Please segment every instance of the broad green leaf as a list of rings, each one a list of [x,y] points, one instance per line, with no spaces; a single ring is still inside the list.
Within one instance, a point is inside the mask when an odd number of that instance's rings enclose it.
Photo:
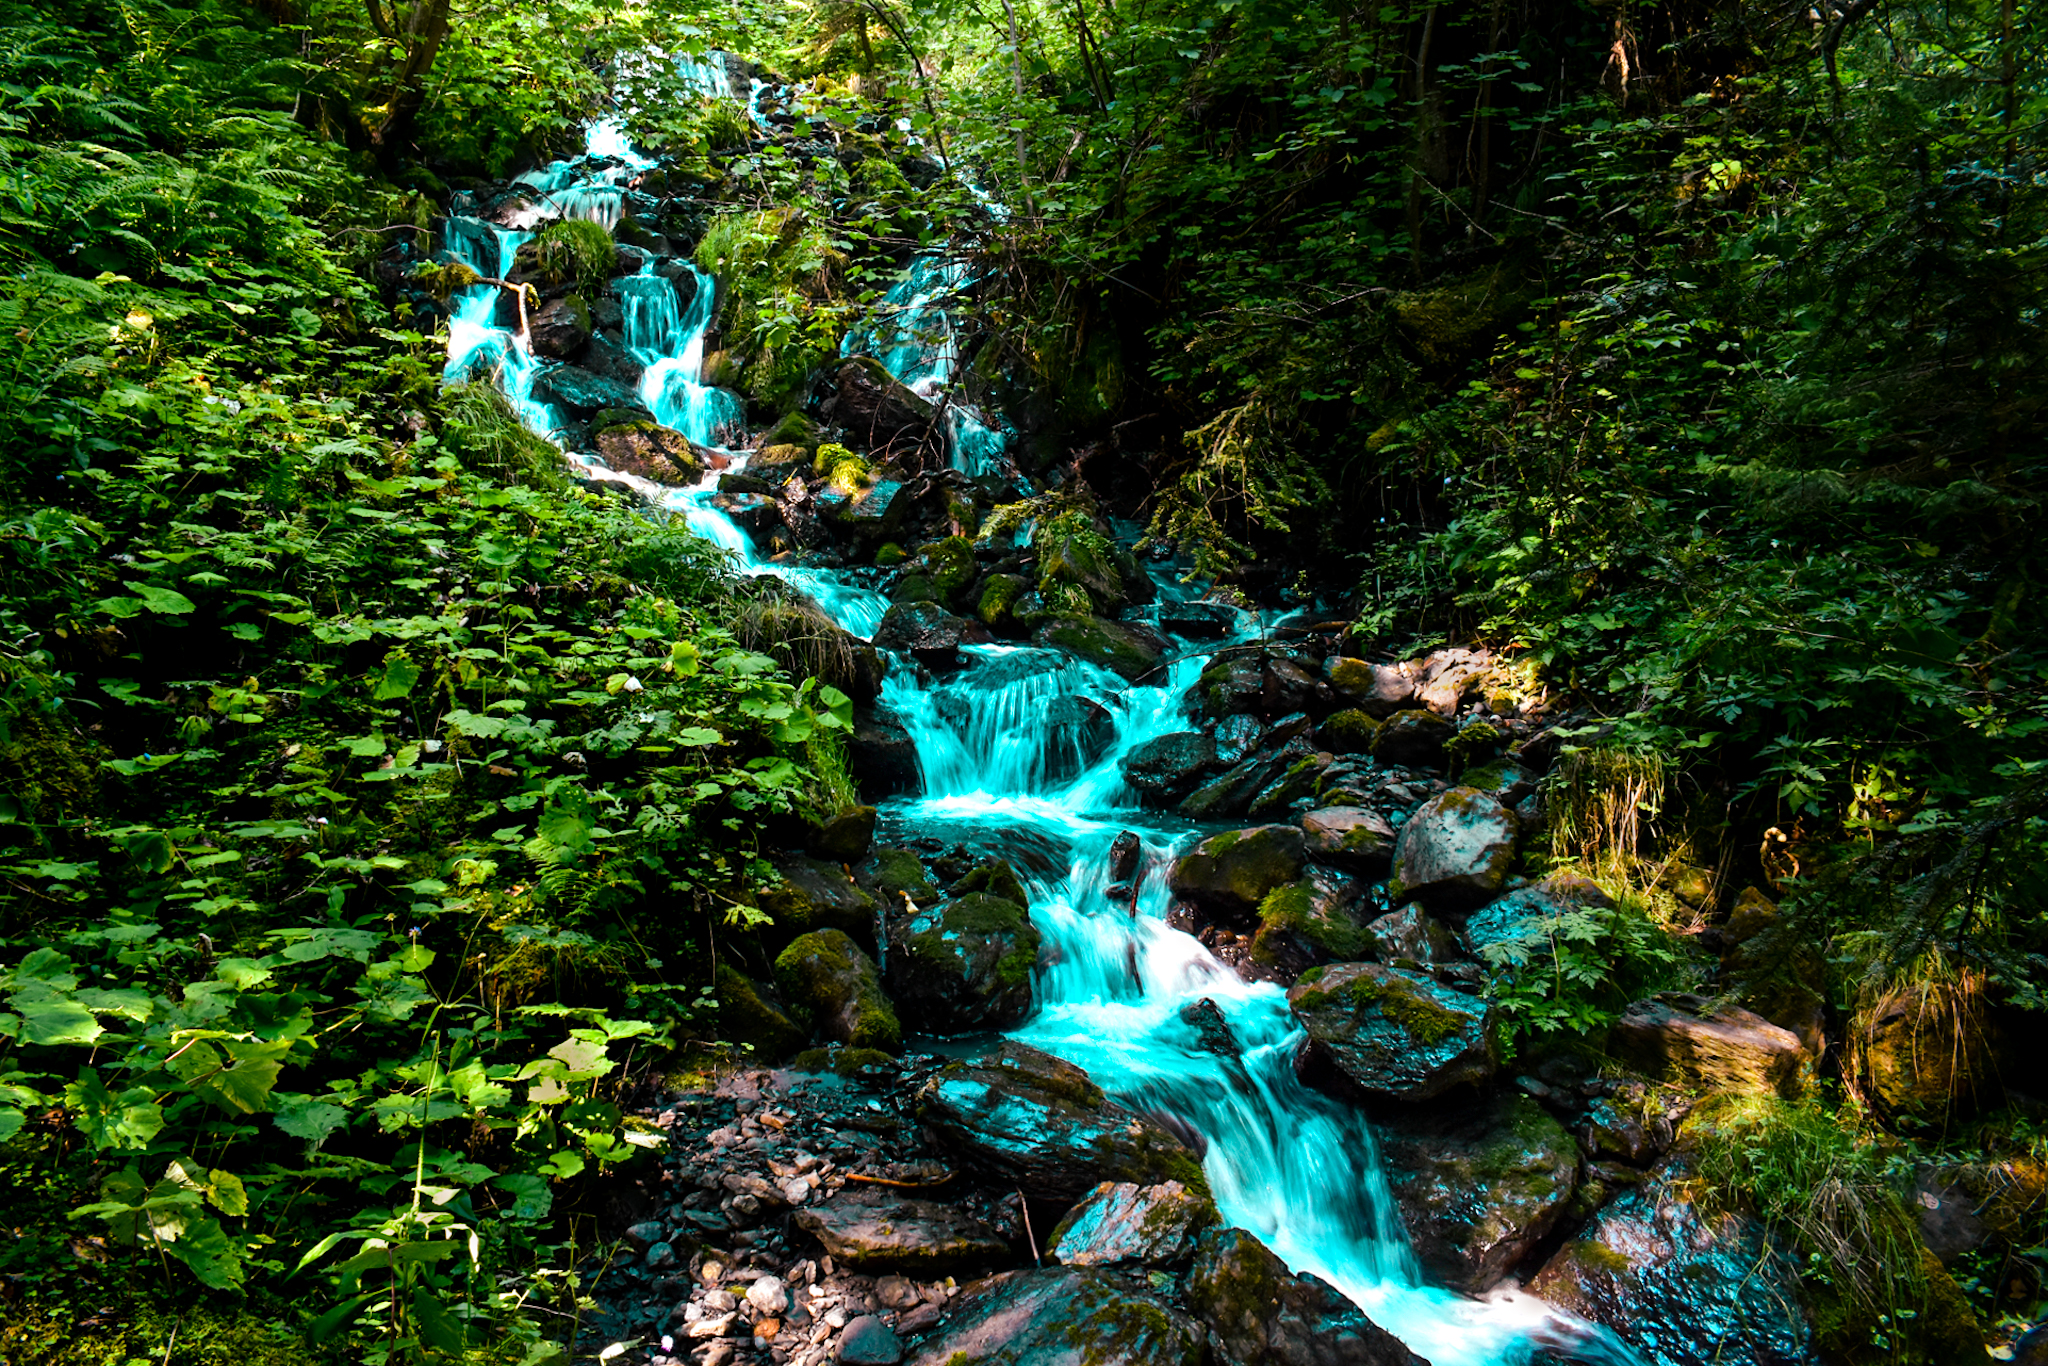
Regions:
[[[274,1126],[316,1148],[331,1134],[340,1129],[347,1121],[348,1113],[343,1107],[325,1102],[311,1101],[297,1103],[281,1109],[273,1118]]]
[[[412,1299],[414,1319],[421,1339],[425,1344],[442,1353],[459,1357],[465,1349],[466,1337],[463,1326],[425,1286],[414,1288]]]
[[[247,1193],[243,1183],[237,1175],[223,1170],[212,1170],[210,1174],[205,1197],[222,1213],[232,1216],[242,1216],[247,1214],[249,1206]]]
[[[408,696],[421,676],[421,668],[402,651],[393,651],[385,660],[383,672],[372,692],[372,699],[378,701],[396,700]]]
[[[163,1251],[183,1264],[204,1284],[211,1288],[222,1290],[237,1288],[242,1284],[245,1272],[243,1252],[228,1237],[221,1225],[212,1218],[200,1216],[190,1220],[177,1240],[159,1244]]]
[[[542,1219],[548,1215],[552,1206],[552,1194],[544,1177],[527,1174],[508,1174],[494,1179],[489,1184],[512,1195],[514,1203],[510,1211],[511,1217],[523,1219]]]
[[[131,590],[141,602],[145,609],[153,613],[182,615],[194,612],[197,605],[190,599],[177,591],[133,581],[124,581],[124,586]]]
[[[23,1041],[35,1045],[90,1044],[106,1032],[86,1007],[70,1000],[25,1001],[18,999],[13,1002],[23,1021]]]
[[[0,1144],[11,1138],[21,1131],[25,1124],[25,1117],[22,1111],[8,1106],[0,1106]]]

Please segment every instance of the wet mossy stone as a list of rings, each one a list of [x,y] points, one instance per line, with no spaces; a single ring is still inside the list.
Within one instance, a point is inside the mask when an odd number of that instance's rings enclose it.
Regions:
[[[1419,906],[1411,905],[1373,920],[1364,928],[1371,956],[1390,966],[1427,969],[1458,957],[1458,943],[1452,932]]]
[[[864,942],[872,942],[878,904],[839,864],[799,854],[784,853],[775,855],[771,861],[781,876],[781,882],[758,893],[756,904],[773,918],[776,930],[788,936],[831,927],[859,936]]]
[[[1503,805],[1512,807],[1536,790],[1536,776],[1512,760],[1500,759],[1480,766],[1467,768],[1460,776],[1459,784],[1485,792]]]
[[[1394,852],[1394,877],[1400,897],[1417,899],[1434,909],[1465,911],[1484,904],[1501,891],[1513,862],[1520,827],[1517,817],[1488,794],[1472,787],[1456,787],[1435,796],[1416,810],[1402,828]]]
[[[1310,811],[1301,818],[1305,852],[1309,858],[1368,873],[1382,873],[1390,865],[1396,835],[1387,820],[1369,808],[1354,806],[1331,806]]]
[[[1445,745],[1456,732],[1451,723],[1433,712],[1422,709],[1410,709],[1395,713],[1386,719],[1374,735],[1371,754],[1383,763],[1414,768],[1439,768],[1443,762]]]
[[[1252,1234],[1236,1227],[1212,1230],[1201,1238],[1185,1283],[1186,1304],[1211,1332],[1216,1366],[1429,1366],[1328,1282],[1309,1273],[1291,1274],[1283,1261]]]
[[[880,546],[875,553],[874,562],[877,567],[888,568],[904,563],[909,557],[909,553],[898,543],[891,541]]]
[[[1192,1258],[1200,1235],[1221,1221],[1213,1201],[1172,1181],[1151,1186],[1104,1182],[1070,1210],[1047,1240],[1048,1257],[1062,1264],[1075,1266],[1132,1265],[1168,1269],[1181,1268]]]
[[[830,815],[809,829],[807,834],[808,846],[814,854],[839,863],[851,863],[863,857],[871,845],[876,825],[876,808],[871,805],[861,805]]]
[[[906,895],[915,904],[926,905],[938,900],[939,889],[916,854],[908,849],[884,846],[873,849],[855,871],[855,880],[863,889],[884,898],[894,909]]]
[[[1819,1360],[1802,1306],[1795,1261],[1755,1220],[1732,1212],[1710,1217],[1686,1197],[1686,1183],[1667,1174],[1619,1195],[1599,1213],[1592,1224],[1553,1255],[1527,1287],[1531,1293],[1614,1332],[1644,1360],[1663,1366],[1722,1366],[1734,1362],[1773,1366],[1817,1366]]]
[[[943,608],[945,604],[945,595],[929,575],[913,571],[904,574],[890,591],[891,603],[909,604],[928,603]]]
[[[1096,616],[1059,616],[1038,627],[1033,639],[1041,645],[1062,649],[1092,664],[1110,670],[1129,682],[1136,682],[1155,671],[1166,649],[1162,640],[1146,629]]]
[[[997,1232],[954,1206],[907,1197],[901,1193],[849,1185],[828,1199],[795,1212],[794,1223],[817,1239],[833,1259],[864,1274],[901,1273],[925,1280],[986,1269],[1009,1260],[1009,1247]]]
[[[1029,1196],[1072,1200],[1106,1180],[1150,1185],[1171,1179],[1206,1196],[1208,1187],[1195,1152],[1163,1126],[1108,1099],[1083,1069],[1012,1039],[981,1060],[953,1063],[936,1074],[918,1094],[917,1115],[933,1141],[1003,1186],[1021,1189]]]
[[[792,444],[763,445],[750,457],[746,467],[748,472],[762,479],[779,484],[794,475],[808,470],[812,460],[811,452],[804,447]]]
[[[950,1305],[942,1327],[926,1339],[905,1366],[1145,1366],[1197,1366],[1204,1358],[1204,1333],[1193,1319],[1132,1279],[1097,1268],[1052,1267],[1008,1272],[971,1284]]]
[[[1029,907],[1028,891],[1010,863],[1002,859],[989,859],[977,865],[951,884],[947,889],[950,895],[957,897],[975,893],[984,893]]]
[[[1259,711],[1264,691],[1264,670],[1256,658],[1239,655],[1211,664],[1199,677],[1193,690],[1196,708],[1201,715],[1218,720],[1234,715]]]
[[[1334,690],[1372,717],[1383,719],[1414,706],[1416,698],[1416,671],[1408,665],[1372,664],[1360,659],[1334,656],[1325,662],[1325,675]]]
[[[945,598],[951,599],[973,583],[977,574],[972,542],[962,536],[953,536],[921,546],[919,551],[927,575]]]
[[[723,962],[714,972],[714,994],[718,1003],[716,1030],[722,1041],[748,1047],[755,1062],[774,1062],[786,1057],[805,1042],[806,1033],[753,980]]]
[[[1113,611],[1149,597],[1132,580],[1142,580],[1146,589],[1151,586],[1132,561],[1127,576],[1114,543],[1079,516],[1058,517],[1039,529],[1032,542],[1039,566],[1039,592],[1051,602],[1060,584],[1081,589],[1100,610]]]
[[[940,672],[960,667],[959,648],[963,643],[984,642],[991,638],[985,628],[950,614],[940,603],[924,601],[897,601],[885,614],[872,639],[876,647],[907,654],[917,662]]]
[[[1368,713],[1355,707],[1334,712],[1323,721],[1317,732],[1318,741],[1329,751],[1336,754],[1369,754],[1381,724]]]
[[[1295,881],[1302,873],[1304,845],[1301,829],[1291,825],[1269,825],[1221,833],[1204,840],[1176,862],[1169,879],[1172,892],[1210,914],[1245,919],[1255,915],[1269,892]]]
[[[892,1075],[900,1070],[897,1059],[877,1049],[848,1047],[835,1044],[824,1047],[807,1049],[796,1054],[789,1062],[789,1068],[795,1071],[848,1078],[867,1074]]]
[[[1147,805],[1171,805],[1190,793],[1203,774],[1218,766],[1217,745],[1212,737],[1200,731],[1184,731],[1158,736],[1142,744],[1123,757],[1119,765],[1124,778]]]
[[[1271,890],[1259,905],[1259,925],[1251,944],[1250,959],[1271,979],[1286,984],[1312,966],[1337,961],[1355,961],[1370,952],[1375,943],[1363,924],[1363,886],[1353,876],[1336,870],[1310,866],[1299,879]]]
[[[778,986],[786,999],[809,1014],[821,1036],[857,1048],[872,1048],[891,1053],[900,1050],[902,1029],[892,1006],[882,989],[879,972],[873,960],[842,931],[826,929],[801,936],[779,955],[774,966]]]
[[[571,294],[545,303],[530,316],[528,331],[534,353],[554,359],[568,360],[576,357],[590,343],[593,327],[591,310],[586,300],[579,294]]]
[[[1369,1095],[1405,1101],[1427,1100],[1462,1084],[1484,1082],[1497,1071],[1499,1059],[1493,1015],[1486,1001],[1441,985],[1424,973],[1368,963],[1345,963],[1305,972],[1288,993],[1288,1003],[1308,1035],[1307,1047],[1325,1056],[1351,1084]]]
[[[983,583],[976,610],[977,615],[986,626],[998,629],[1013,622],[1015,606],[1029,588],[1029,582],[1017,574],[990,574]]]
[[[1578,1181],[1581,1154],[1571,1134],[1532,1098],[1508,1091],[1474,1105],[1460,1101],[1376,1113],[1374,1128],[1411,1243],[1429,1278],[1471,1295],[1482,1293],[1498,1283],[1549,1235],[1567,1211]]]
[[[600,456],[611,469],[669,487],[693,482],[702,474],[702,457],[684,434],[650,421],[618,423],[593,429],[592,442]]]
[[[806,452],[804,459],[808,461],[808,453],[815,450],[822,440],[822,430],[818,423],[800,411],[792,411],[781,418],[759,438],[762,451],[778,447],[794,447]],[[797,457],[788,457],[788,463],[794,463]]]
[[[1013,1027],[1029,1014],[1032,1002],[1031,980],[1041,948],[1041,935],[1019,902],[975,890],[934,908],[892,919],[886,979],[894,1001],[922,1032],[942,1035]]]

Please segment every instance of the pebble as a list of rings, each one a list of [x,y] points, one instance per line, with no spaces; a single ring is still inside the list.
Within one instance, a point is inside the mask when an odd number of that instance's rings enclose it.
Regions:
[[[812,1185],[806,1178],[798,1177],[785,1183],[782,1190],[785,1201],[795,1207],[806,1203],[812,1191]]]
[[[844,1328],[847,1323],[847,1316],[843,1309],[835,1307],[824,1314],[823,1321],[828,1327],[835,1330]]]
[[[917,1286],[901,1275],[890,1275],[879,1278],[875,1284],[875,1295],[881,1304],[892,1309],[904,1309],[918,1303],[921,1297]]]
[[[782,1281],[774,1276],[763,1276],[753,1282],[746,1294],[747,1302],[759,1313],[765,1315],[778,1315],[788,1308],[789,1296]]]

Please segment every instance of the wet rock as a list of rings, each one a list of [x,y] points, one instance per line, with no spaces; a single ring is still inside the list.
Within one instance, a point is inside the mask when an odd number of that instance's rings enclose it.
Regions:
[[[1429,969],[1457,957],[1458,944],[1451,931],[1419,906],[1411,905],[1379,917],[1366,925],[1365,933],[1374,957],[1384,964],[1406,968]]]
[[[618,339],[615,333],[600,328],[592,336],[582,358],[583,367],[601,376],[615,380],[628,387],[637,389],[645,367]]]
[[[1403,827],[1395,847],[1394,872],[1398,896],[1417,898],[1429,906],[1457,910],[1481,905],[1500,891],[1513,861],[1519,826],[1514,814],[1477,789],[1459,787],[1443,792],[1418,808]]]
[[[1002,859],[987,859],[950,884],[947,890],[952,896],[959,897],[974,893],[984,893],[1028,907],[1029,897],[1027,890],[1009,862]]]
[[[1134,832],[1126,830],[1119,833],[1112,843],[1109,855],[1108,868],[1110,880],[1118,883],[1129,882],[1135,877],[1139,869],[1142,847],[1141,838]]]
[[[897,534],[906,520],[910,501],[904,494],[904,485],[896,480],[878,479],[866,490],[854,496],[841,513],[842,522],[858,537],[869,542],[884,541]]]
[[[1241,616],[1237,610],[1223,604],[1200,601],[1162,603],[1157,610],[1157,620],[1160,628],[1185,639],[1218,639],[1228,636],[1237,629]]]
[[[640,402],[637,392],[617,380],[572,366],[558,365],[543,370],[534,380],[532,395],[537,402],[554,404],[576,417],[586,417],[602,409],[633,407]]]
[[[1460,785],[1474,788],[1485,793],[1504,806],[1511,807],[1536,791],[1536,778],[1528,770],[1509,760],[1502,760],[1481,766],[1468,768],[1459,777]]]
[[[1670,1149],[1675,1134],[1670,1118],[1662,1113],[1646,1113],[1643,1105],[1616,1098],[1598,1098],[1587,1107],[1585,1118],[1578,1128],[1578,1139],[1587,1154],[1595,1160],[1616,1161],[1639,1167],[1648,1166]]]
[[[1248,715],[1233,715],[1225,718],[1214,727],[1218,761],[1225,765],[1236,765],[1252,754],[1266,734],[1266,727],[1258,718]]]
[[[1647,1360],[1670,1366],[1719,1366],[1730,1362],[1770,1366],[1804,1366],[1817,1360],[1801,1306],[1796,1268],[1755,1221],[1731,1214],[1709,1219],[1680,1195],[1677,1185],[1656,1181],[1618,1195],[1580,1238],[1562,1247],[1528,1285],[1530,1292],[1613,1331]]]
[[[1289,1005],[1309,1035],[1309,1048],[1326,1057],[1352,1084],[1368,1094],[1409,1101],[1427,1100],[1463,1083],[1484,1081],[1498,1069],[1498,1055],[1491,1009],[1483,1000],[1440,985],[1423,973],[1365,963],[1346,963],[1306,972],[1288,993]]]
[[[1078,518],[1060,517],[1041,524],[1032,542],[1039,564],[1038,592],[1050,603],[1059,600],[1058,584],[1081,589],[1095,610],[1110,613],[1132,603],[1149,599],[1151,583],[1123,550],[1094,527],[1081,524]]]
[[[782,881],[758,894],[759,907],[773,917],[778,928],[795,933],[830,928],[844,931],[872,944],[876,925],[877,903],[839,864],[798,854],[780,853],[771,859]]]
[[[890,992],[900,1009],[916,1022],[921,1032],[943,1034],[1013,1027],[1029,1013],[1032,1001],[1031,978],[1040,950],[1041,937],[1021,903],[980,892],[971,892],[943,905],[891,921],[887,976]]]
[[[1264,680],[1263,670],[1257,658],[1240,654],[1212,664],[1201,674],[1192,692],[1198,713],[1213,719],[1254,712],[1258,709],[1263,698]]]
[[[1116,740],[1115,720],[1106,709],[1091,699],[1076,694],[1054,698],[1043,713],[1044,737],[1043,761],[1045,776],[1051,783],[1068,781],[1098,762]]]
[[[616,423],[594,431],[592,441],[597,452],[613,470],[669,486],[693,483],[702,472],[701,460],[691,442],[681,433],[649,421]]]
[[[1125,780],[1148,804],[1169,805],[1183,798],[1195,787],[1201,776],[1217,764],[1216,742],[1203,732],[1185,731],[1159,736],[1142,744],[1125,756],[1120,764]]]
[[[777,1061],[790,1055],[804,1044],[807,1035],[759,984],[722,961],[714,974],[714,993],[718,1003],[718,1037],[729,1042],[751,1046],[757,1061]]]
[[[1147,1184],[1173,1179],[1202,1192],[1208,1190],[1194,1152],[1164,1128],[1108,1100],[1083,1070],[1027,1045],[1008,1040],[984,1060],[951,1064],[935,1075],[918,1096],[918,1116],[935,1141],[1002,1182],[1022,1188],[1028,1196],[1075,1198],[1106,1179]]]
[[[901,1047],[901,1027],[888,998],[884,995],[876,964],[842,931],[826,929],[801,936],[778,956],[775,966],[777,982],[785,998],[809,1012],[823,1037],[858,1048],[871,1048],[893,1053]]]
[[[1080,1267],[1007,1272],[972,1285],[951,1305],[944,1324],[911,1359],[912,1366],[1088,1366],[1198,1366],[1205,1338],[1199,1325],[1165,1301],[1108,1272]]]
[[[1144,628],[1095,616],[1053,618],[1034,632],[1033,641],[1039,645],[1063,649],[1086,661],[1115,673],[1133,683],[1155,671],[1166,648],[1163,641]]]
[[[864,1314],[849,1320],[841,1334],[836,1358],[844,1366],[896,1366],[904,1357],[904,1348],[896,1333],[879,1316]]]
[[[1215,1205],[1207,1196],[1191,1192],[1176,1181],[1150,1186],[1106,1182],[1099,1185],[1067,1214],[1046,1242],[1050,1259],[1071,1266],[1134,1264],[1162,1268],[1179,1268],[1193,1256],[1200,1235],[1220,1221]]]
[[[1207,821],[1243,816],[1254,799],[1287,773],[1298,760],[1305,757],[1306,745],[1296,740],[1276,751],[1255,751],[1221,775],[1200,787],[1178,806],[1179,813],[1192,819]]]
[[[1472,912],[1464,919],[1462,936],[1469,952],[1476,958],[1489,962],[1487,950],[1490,946],[1515,944],[1539,935],[1547,935],[1545,924],[1573,909],[1570,905],[1536,887],[1525,887],[1506,894]]]
[[[571,294],[548,302],[529,314],[529,338],[535,354],[558,360],[574,359],[590,343],[593,329],[591,311],[587,303],[580,295]]]
[[[1371,754],[1383,763],[1414,768],[1436,768],[1442,765],[1445,744],[1456,734],[1450,722],[1427,710],[1411,709],[1398,712],[1387,718],[1374,735]]]
[[[1332,688],[1370,716],[1383,719],[1415,706],[1415,671],[1412,666],[1401,664],[1373,664],[1362,660],[1333,656],[1325,662],[1325,673]]]
[[[830,379],[835,404],[830,420],[847,430],[862,448],[895,456],[909,456],[929,437],[933,419],[933,407],[888,373],[878,361],[861,355],[842,362]]]
[[[1308,858],[1369,873],[1383,872],[1390,865],[1396,834],[1385,818],[1370,809],[1356,806],[1334,806],[1314,810],[1301,817],[1305,852]]]
[[[1417,701],[1424,707],[1441,716],[1454,716],[1462,699],[1475,688],[1491,663],[1489,652],[1460,649],[1448,649],[1433,652],[1421,660],[1415,672]]]
[[[1019,575],[1004,573],[992,573],[984,580],[976,607],[976,616],[987,626],[993,629],[1019,629],[1023,624],[1017,620],[1015,608],[1031,587],[1029,582]]]
[[[1286,817],[1313,805],[1313,795],[1320,785],[1322,775],[1332,762],[1332,756],[1321,751],[1296,756],[1269,782],[1255,793],[1246,805],[1244,814],[1251,819],[1273,819]]]
[[[1212,998],[1203,997],[1182,1007],[1178,1014],[1181,1021],[1196,1031],[1196,1045],[1203,1050],[1229,1059],[1241,1056],[1241,1049],[1220,1008]]]
[[[1249,959],[1271,980],[1289,982],[1313,965],[1338,961],[1354,961],[1365,955],[1373,945],[1360,910],[1364,887],[1352,876],[1335,870],[1311,866],[1295,881],[1271,890],[1259,905],[1259,927],[1253,939]]]
[[[781,519],[781,509],[773,498],[758,493],[721,491],[709,500],[712,506],[724,513],[745,532],[757,541],[763,540]]]
[[[1608,1045],[1614,1055],[1649,1076],[1679,1079],[1711,1087],[1742,1091],[1774,1091],[1789,1097],[1797,1093],[1799,1065],[1806,1055],[1796,1035],[1743,1008],[1716,1004],[1704,996],[1669,993],[1632,1004],[1613,1028]]]
[[[1549,1234],[1566,1212],[1578,1181],[1579,1152],[1572,1135],[1529,1096],[1507,1092],[1477,1106],[1447,1104],[1376,1116],[1375,1128],[1394,1193],[1417,1256],[1430,1277],[1465,1293],[1483,1293],[1515,1268]]]
[[[888,610],[872,638],[875,646],[905,654],[934,671],[952,670],[960,667],[959,650],[960,644],[985,642],[991,638],[985,628],[953,615],[935,602],[898,602]]]
[[[921,786],[916,749],[907,732],[882,712],[856,712],[854,730],[848,744],[849,767],[864,797],[872,801],[899,794],[917,792]]]
[[[1261,902],[1274,889],[1296,881],[1302,871],[1304,843],[1299,826],[1270,825],[1223,833],[1204,840],[1175,864],[1169,883],[1173,894],[1212,914],[1247,918],[1256,913]]]
[[[1428,1366],[1326,1281],[1309,1274],[1290,1275],[1284,1263],[1247,1230],[1230,1228],[1210,1232],[1202,1238],[1186,1282],[1186,1302],[1212,1333],[1218,1366]]]
[[[939,900],[939,889],[920,859],[912,850],[894,847],[880,847],[872,850],[867,857],[855,870],[854,879],[861,888],[882,899],[892,907],[899,906],[904,896],[920,905],[927,905]]]
[[[954,1206],[912,1198],[888,1190],[849,1186],[827,1200],[801,1208],[792,1216],[795,1224],[818,1239],[830,1257],[868,1274],[897,1270],[926,1279],[998,1265],[1010,1258],[1008,1245],[996,1232]]]
[[[849,863],[862,859],[871,845],[876,825],[877,814],[874,805],[864,805],[833,814],[814,827],[808,838],[809,847],[815,854],[838,863]]]
[[[1261,710],[1270,715],[1284,715],[1297,712],[1312,712],[1319,714],[1329,711],[1334,704],[1334,695],[1327,684],[1292,659],[1274,656],[1264,661],[1260,702]]]
[[[1350,708],[1334,712],[1323,721],[1317,731],[1317,741],[1327,750],[1335,754],[1370,754],[1381,724],[1362,709]]]

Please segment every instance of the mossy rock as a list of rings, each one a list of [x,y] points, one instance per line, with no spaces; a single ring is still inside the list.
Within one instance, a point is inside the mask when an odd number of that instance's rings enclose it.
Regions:
[[[1317,737],[1323,748],[1335,754],[1365,754],[1370,752],[1381,723],[1362,709],[1350,708],[1333,713],[1323,721],[1317,732]]]
[[[758,984],[729,965],[721,962],[714,975],[714,993],[718,1001],[717,1032],[723,1041],[750,1047],[755,1061],[774,1062],[786,1056],[805,1042],[805,1032],[776,1004],[767,997]]]
[[[984,581],[975,612],[983,623],[993,629],[1011,624],[1014,619],[1014,608],[1018,601],[1029,589],[1029,582],[1020,575],[998,573],[991,575]]]
[[[1309,967],[1335,961],[1355,961],[1368,955],[1375,946],[1361,916],[1362,888],[1354,879],[1329,869],[1309,867],[1299,879],[1271,890],[1259,905],[1259,924],[1250,949],[1251,960],[1275,981],[1289,982]]]
[[[909,557],[909,552],[898,543],[892,541],[883,543],[877,550],[874,557],[874,563],[877,567],[888,568],[904,563]]]
[[[977,892],[986,893],[1028,907],[1029,899],[1027,890],[1009,862],[1001,859],[990,859],[976,866],[950,886],[948,890],[952,896],[962,896]]]
[[[1299,826],[1269,825],[1236,831],[1228,831],[1203,840],[1177,861],[1169,879],[1173,893],[1211,914],[1233,919],[1255,914],[1269,894],[1301,877],[1305,842]]]
[[[815,1074],[848,1077],[871,1073],[871,1069],[883,1073],[894,1073],[898,1068],[897,1060],[887,1053],[875,1049],[831,1045],[826,1047],[807,1049],[796,1054],[788,1064],[791,1070]]]
[[[895,603],[931,603],[943,607],[946,603],[946,595],[928,574],[913,572],[904,574],[890,592],[891,601]]]
[[[775,960],[776,981],[787,1001],[808,1011],[820,1035],[850,1046],[892,1052],[900,1050],[902,1030],[892,1004],[883,991],[879,972],[873,960],[842,931],[827,929],[800,936]]]
[[[977,574],[972,542],[962,536],[953,536],[921,546],[919,551],[926,573],[940,592],[949,600],[973,583]]]
[[[780,854],[773,860],[782,880],[757,894],[757,906],[772,917],[778,930],[792,935],[819,929],[832,928],[858,935],[865,941],[872,942],[878,903],[838,864],[797,854]]]
[[[1487,1002],[1436,983],[1428,974],[1367,963],[1344,963],[1303,975],[1289,993],[1289,1004],[1315,1047],[1355,1086],[1370,1095],[1409,1101],[1427,1100],[1462,1084],[1485,1082],[1497,1070],[1499,1059],[1494,1016]]]
[[[1032,1003],[1031,978],[1040,953],[1041,937],[1020,901],[971,890],[941,906],[897,919],[891,924],[887,979],[893,996],[927,1033],[947,1034],[1013,1027],[1028,1015]]]
[[[1115,673],[1130,682],[1136,682],[1155,672],[1164,654],[1164,643],[1148,632],[1098,616],[1054,618],[1034,632],[1034,640],[1039,644],[1062,649],[1086,661]]]
[[[855,880],[864,889],[882,898],[893,907],[905,896],[919,905],[928,905],[938,900],[940,890],[917,855],[909,849],[885,846],[873,849],[855,872]]]
[[[778,484],[785,482],[792,476],[808,472],[813,458],[809,449],[793,444],[763,445],[747,461],[747,471],[757,477]]]

